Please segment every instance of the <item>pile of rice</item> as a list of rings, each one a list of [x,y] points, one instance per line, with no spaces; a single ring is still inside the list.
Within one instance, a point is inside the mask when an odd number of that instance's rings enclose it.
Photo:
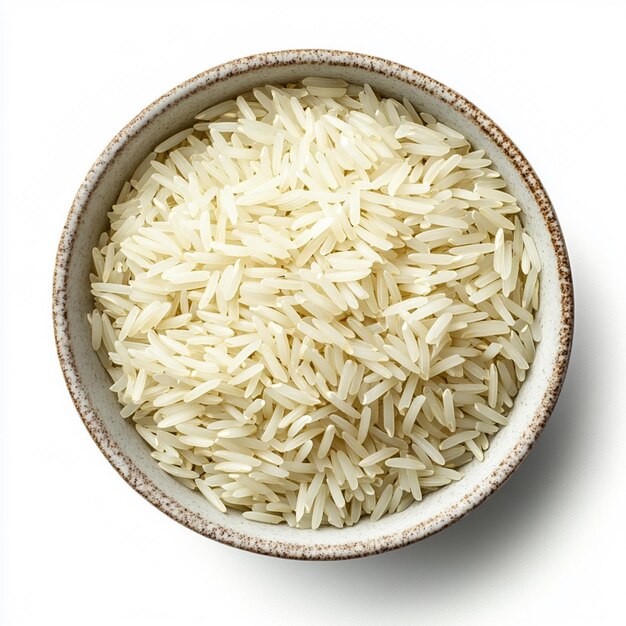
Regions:
[[[131,418],[162,469],[201,494],[218,510],[237,509],[249,520],[308,528],[351,525],[367,514],[373,520],[408,507],[424,495],[464,476],[460,468],[474,458],[481,461],[491,438],[503,425],[535,353],[540,262],[534,242],[523,230],[516,201],[482,150],[473,150],[464,136],[404,102],[377,96],[371,88],[325,78],[308,78],[297,84],[262,87],[199,113],[196,124],[160,144],[141,164],[110,213],[110,229],[94,248],[91,287],[96,305],[90,317],[93,345],[110,375],[125,418]]]

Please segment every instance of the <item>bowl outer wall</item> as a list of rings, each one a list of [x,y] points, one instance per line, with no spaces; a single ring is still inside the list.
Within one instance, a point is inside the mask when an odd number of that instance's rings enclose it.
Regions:
[[[196,532],[235,547],[274,556],[305,559],[338,559],[370,555],[405,545],[435,533],[463,516],[495,491],[522,461],[542,430],[556,402],[565,375],[572,342],[574,305],[571,272],[563,236],[550,200],[530,164],[498,126],[468,100],[433,79],[396,63],[362,54],[324,50],[294,50],[255,55],[217,66],[183,83],[152,103],[116,135],[89,171],[76,196],[63,231],[55,265],[53,307],[55,333],[59,357],[68,388],[79,413],[95,442],[120,475],[138,492],[165,513]],[[465,135],[475,148],[483,148],[518,199],[526,229],[535,240],[542,262],[539,317],[543,336],[534,362],[514,404],[510,424],[495,436],[483,462],[467,464],[464,479],[426,496],[422,502],[373,523],[366,519],[352,527],[340,529],[325,527],[315,531],[260,524],[231,511],[224,515],[213,508],[201,495],[190,490],[162,471],[150,456],[150,451],[129,421],[120,418],[118,400],[108,388],[107,374],[90,346],[90,331],[86,317],[93,304],[89,291],[90,252],[107,226],[107,211],[115,201],[122,185],[154,145],[192,123],[194,113],[262,84],[292,82],[309,75],[334,76],[356,83],[367,83],[384,96],[407,97],[418,110],[426,111]]]

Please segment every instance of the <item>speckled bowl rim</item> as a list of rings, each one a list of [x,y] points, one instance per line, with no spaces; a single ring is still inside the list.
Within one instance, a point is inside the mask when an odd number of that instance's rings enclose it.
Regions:
[[[491,119],[467,99],[435,79],[395,62],[365,54],[323,49],[305,49],[262,53],[227,62],[205,71],[177,86],[149,105],[115,136],[89,171],[73,202],[61,238],[55,263],[53,293],[53,318],[57,351],[68,389],[78,412],[98,447],[124,480],[151,503],[172,518],[200,534],[234,547],[266,555],[296,559],[331,560],[368,556],[404,546],[436,533],[464,516],[497,490],[522,462],[536,441],[554,408],[566,374],[573,336],[574,320],[573,282],[565,242],[552,204],[536,173],[519,149]],[[356,67],[398,79],[431,94],[453,108],[480,128],[496,145],[517,171],[541,212],[556,255],[562,314],[556,362],[543,397],[532,419],[525,437],[488,477],[460,502],[453,503],[444,511],[414,526],[373,539],[334,545],[317,544],[309,545],[277,540],[266,540],[216,524],[210,524],[165,493],[147,477],[108,435],[106,427],[88,401],[74,357],[68,332],[65,284],[76,232],[80,227],[82,213],[107,168],[122,150],[126,142],[154,119],[163,107],[230,77],[256,71],[262,67],[320,63],[333,66]]]

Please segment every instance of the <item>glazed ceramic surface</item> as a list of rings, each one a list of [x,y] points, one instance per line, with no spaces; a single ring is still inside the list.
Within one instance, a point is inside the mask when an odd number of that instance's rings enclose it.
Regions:
[[[555,404],[566,371],[573,331],[573,296],[570,269],[562,234],[549,199],[533,169],[509,138],[490,119],[462,96],[427,76],[392,62],[360,54],[321,50],[296,50],[256,55],[215,67],[185,82],[150,105],[117,134],[92,167],[77,194],[62,235],[55,267],[53,310],[58,353],[71,396],[91,436],[116,470],[132,487],[169,516],[201,534],[233,546],[273,556],[309,559],[336,559],[368,555],[399,547],[433,534],[463,516],[497,489],[520,463],[538,437]],[[539,317],[543,336],[534,361],[512,409],[509,424],[494,437],[482,463],[475,461],[464,467],[465,478],[426,496],[422,502],[373,523],[366,518],[350,528],[295,529],[245,520],[238,512],[219,513],[197,492],[189,490],[159,468],[131,421],[124,420],[107,374],[91,346],[87,315],[93,305],[89,284],[92,249],[107,225],[107,213],[124,183],[154,145],[191,124],[195,114],[213,104],[229,99],[258,85],[288,83],[310,75],[339,77],[354,83],[368,83],[381,95],[409,99],[417,110],[429,112],[439,120],[464,134],[475,148],[483,148],[519,202],[525,227],[536,243],[542,263]]]

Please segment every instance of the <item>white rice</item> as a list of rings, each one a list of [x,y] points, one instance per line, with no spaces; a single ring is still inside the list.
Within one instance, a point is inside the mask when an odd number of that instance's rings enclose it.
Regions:
[[[482,150],[474,150],[463,136],[405,102],[379,97],[367,86],[350,85],[339,79],[312,77],[290,86],[265,86],[208,108],[197,116],[198,123],[160,142],[138,168],[110,212],[110,229],[94,248],[91,287],[96,307],[89,317],[93,346],[110,375],[125,418],[131,418],[162,470],[201,494],[222,513],[236,508],[249,520],[307,528],[351,525],[367,514],[374,520],[405,508],[428,493],[463,477],[459,468],[472,459],[482,459],[491,437],[508,422],[509,410],[534,357],[540,329],[536,319],[541,265],[536,245],[520,224],[518,205]]]

